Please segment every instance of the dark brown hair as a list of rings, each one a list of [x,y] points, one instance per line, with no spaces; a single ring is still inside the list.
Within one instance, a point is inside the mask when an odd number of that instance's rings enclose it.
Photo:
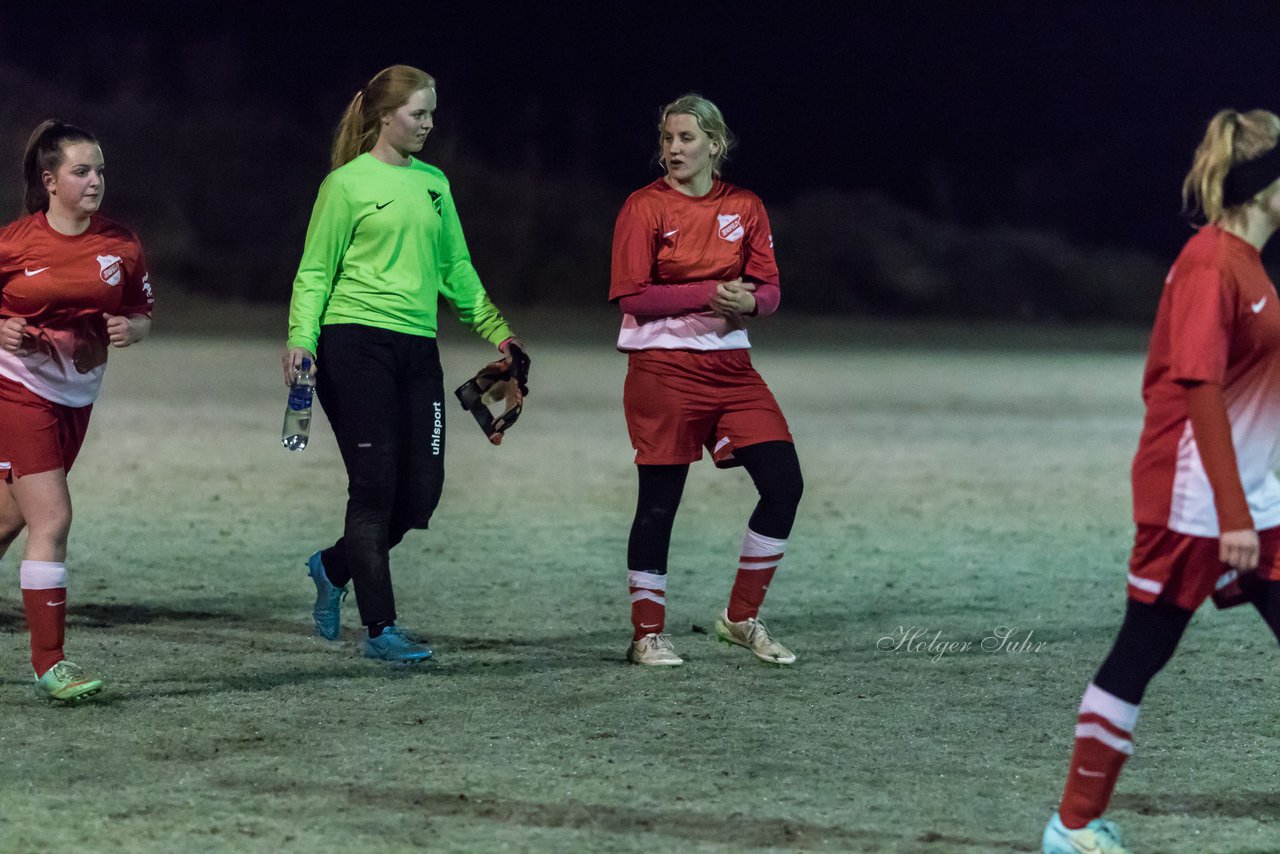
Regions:
[[[63,147],[67,144],[84,143],[98,145],[98,140],[86,130],[57,120],[49,119],[36,126],[27,143],[23,160],[23,171],[25,186],[25,207],[29,213],[48,210],[49,196],[44,184],[43,175],[47,172],[56,174],[64,159]]]

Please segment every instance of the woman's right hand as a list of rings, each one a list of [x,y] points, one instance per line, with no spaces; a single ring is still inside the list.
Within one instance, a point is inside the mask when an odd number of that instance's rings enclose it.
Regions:
[[[1220,561],[1239,572],[1247,572],[1258,568],[1260,546],[1257,531],[1250,529],[1222,532],[1220,536]]]
[[[735,279],[719,283],[716,294],[711,301],[709,308],[714,313],[727,318],[739,317],[755,310],[754,292],[756,288],[755,284],[751,282],[745,282],[739,277]]]
[[[314,376],[316,369],[316,359],[314,354],[304,348],[296,347],[285,351],[282,358],[285,386],[291,386],[294,373],[301,368],[303,359],[309,360],[310,364],[309,373]]]
[[[0,349],[19,355],[27,355],[34,351],[34,337],[26,332],[27,322],[25,318],[17,317],[9,317],[0,322]]]

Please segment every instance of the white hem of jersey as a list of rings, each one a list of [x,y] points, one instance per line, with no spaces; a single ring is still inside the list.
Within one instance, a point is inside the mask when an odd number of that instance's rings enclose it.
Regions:
[[[624,352],[651,349],[678,349],[702,351],[749,349],[750,343],[745,329],[731,327],[727,319],[708,313],[695,313],[669,317],[659,317],[640,323],[634,315],[624,313],[616,348]]]

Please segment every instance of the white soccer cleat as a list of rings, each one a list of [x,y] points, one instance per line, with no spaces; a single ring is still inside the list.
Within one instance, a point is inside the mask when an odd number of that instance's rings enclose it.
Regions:
[[[1128,849],[1123,845],[1120,829],[1112,822],[1099,818],[1088,823],[1085,827],[1077,829],[1069,829],[1064,826],[1056,810],[1043,832],[1042,847],[1043,854],[1128,854]]]
[[[653,666],[678,666],[684,663],[683,659],[679,657],[669,636],[665,634],[650,633],[632,642],[627,653],[627,660],[634,664]]]
[[[727,610],[716,618],[715,623],[716,636],[722,641],[747,648],[760,660],[766,663],[780,665],[790,665],[796,661],[796,655],[772,637],[762,620],[755,618],[734,622],[728,619]]]

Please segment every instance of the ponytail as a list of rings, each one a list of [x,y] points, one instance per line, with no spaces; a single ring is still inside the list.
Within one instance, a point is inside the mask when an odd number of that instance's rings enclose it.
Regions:
[[[45,172],[56,174],[63,161],[63,148],[65,144],[86,142],[98,146],[98,140],[86,130],[57,120],[49,119],[37,126],[28,139],[23,159],[23,174],[25,186],[25,206],[28,214],[48,210],[49,196],[44,184]]]
[[[397,110],[407,102],[415,91],[436,87],[432,76],[411,66],[395,65],[381,71],[362,89],[356,93],[344,112],[337,127],[331,152],[331,169],[337,169],[373,148],[378,139],[380,118],[387,113]]]
[[[1184,180],[1182,188],[1183,210],[1189,215],[1201,214],[1208,223],[1216,222],[1232,207],[1231,202],[1224,202],[1224,184],[1232,167],[1258,158],[1275,148],[1280,137],[1280,117],[1266,110],[1254,110],[1244,113],[1231,109],[1225,109],[1218,112],[1210,121],[1204,137],[1195,153],[1191,169]]]
[[[363,115],[365,99],[363,89],[357,92],[347,107],[338,125],[331,152],[331,169],[336,169],[350,161],[360,154],[371,149],[376,141],[377,128],[376,115],[367,124]]]

